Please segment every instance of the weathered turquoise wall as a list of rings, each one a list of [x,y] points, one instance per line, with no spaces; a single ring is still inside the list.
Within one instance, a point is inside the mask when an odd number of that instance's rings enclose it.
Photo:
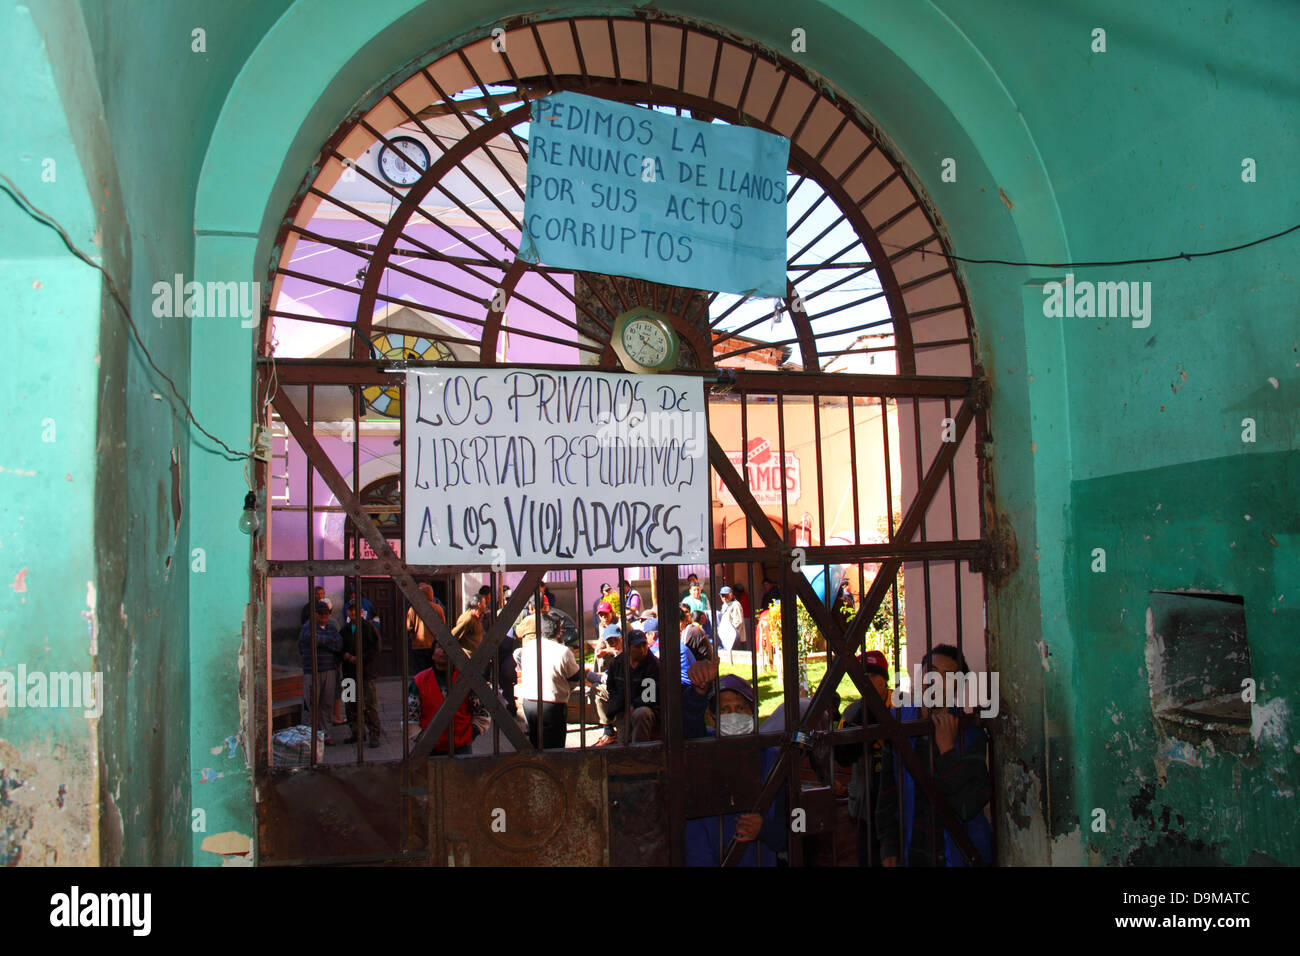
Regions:
[[[174,402],[155,400],[170,388],[142,365],[138,351],[128,348],[125,368],[126,508],[104,507],[121,532],[104,568],[113,607],[122,606],[120,629],[131,650],[119,661],[130,715],[118,740],[105,740],[106,786],[112,786],[115,769],[122,777],[123,863],[186,862],[211,830],[201,816],[192,827],[191,808],[204,809],[215,774],[243,771],[245,755],[226,740],[238,736],[238,712],[214,723],[206,719],[216,701],[229,702],[238,697],[237,657],[213,661],[207,652],[238,636],[247,590],[248,538],[208,532],[202,513],[215,511],[232,531],[246,490],[241,465],[221,461],[208,440],[186,426]],[[201,380],[248,382],[247,350],[237,357],[234,376],[210,346],[212,336],[240,332],[239,318],[153,317],[154,282],[196,279],[194,197],[207,140],[236,73],[284,3],[235,4],[149,0],[113,5],[87,0],[81,3],[95,55],[94,64],[115,149],[133,248],[131,294],[132,310],[155,360],[176,382],[205,428],[237,450],[248,447],[248,385],[231,387],[224,415],[200,406]],[[243,581],[243,597],[215,605],[206,588],[191,583],[210,577],[216,582]],[[192,654],[201,662],[197,694],[191,680]]]
[[[1044,617],[1043,639],[1050,654],[1048,710],[1071,722],[1068,736],[1051,731],[1053,758],[1062,745],[1070,772],[1052,779],[1052,836],[1060,841],[1080,825],[1086,860],[1109,863],[1246,862],[1253,854],[1300,863],[1295,791],[1300,765],[1287,697],[1296,680],[1296,590],[1300,417],[1300,299],[1295,272],[1300,234],[1274,242],[1216,258],[1137,266],[1075,270],[1077,280],[1151,282],[1151,326],[1137,329],[1126,319],[1049,319],[1027,307],[1025,323],[1061,328],[1068,381],[1068,431],[1035,447],[1069,487],[1064,535],[1037,539],[1041,557],[1063,563],[1068,634]],[[1300,217],[1300,186],[1290,171],[1300,150],[1300,79],[1295,68],[1300,9],[1279,4],[1095,5],[1086,14],[1043,4],[943,5],[1003,78],[1038,145],[1075,261],[1139,258],[1231,246],[1292,226]],[[1201,589],[1243,595],[1262,712],[1276,719],[1251,752],[1241,757],[1202,748],[1197,765],[1165,762],[1162,751],[1179,749],[1156,734],[1144,660],[1147,595],[1152,590]],[[956,242],[958,250],[977,256],[998,254],[988,242]],[[970,266],[972,300],[978,303],[984,267]],[[1093,548],[1106,550],[1107,572],[1093,572]],[[1106,53],[1092,51],[1093,29],[1106,30]],[[1242,442],[1244,417],[1257,423],[1256,442]],[[1256,163],[1256,182],[1242,181],[1245,158]],[[1106,813],[1105,833],[1092,830],[1097,808]]]
[[[69,253],[56,233],[24,214],[8,195],[0,194],[0,288],[5,289],[4,326],[13,364],[0,389],[5,405],[4,454],[0,467],[0,580],[0,669],[17,678],[19,671],[93,673],[104,665],[103,633],[96,635],[103,606],[97,595],[96,561],[91,530],[95,517],[98,363],[101,357],[99,274]],[[0,4],[0,55],[9,71],[5,98],[0,98],[0,171],[38,207],[61,222],[75,244],[101,259],[95,239],[102,212],[92,184],[105,153],[102,128],[93,124],[93,96],[57,76],[67,50],[78,46],[74,30],[47,38],[25,6]],[[98,858],[100,775],[96,760],[98,731],[114,719],[109,711],[88,718],[86,708],[19,708],[16,697],[0,714],[0,865],[94,864]],[[121,264],[120,245],[111,242],[107,258]]]
[[[1088,863],[1297,860],[1294,787],[1299,773],[1286,686],[1295,681],[1296,525],[1298,402],[1296,236],[1220,258],[1075,271],[1077,279],[1151,281],[1152,323],[1045,317],[1042,286],[1065,269],[962,266],[993,395],[990,455],[998,515],[1017,541],[1018,569],[990,596],[989,623],[1004,699],[997,772],[1004,784],[997,820],[1004,862]],[[1295,43],[1300,13],[1285,4],[1094,3],[1088,12],[1029,2],[694,2],[657,5],[748,35],[806,63],[859,104],[892,139],[962,255],[1046,262],[1140,257],[1236,244],[1295,223],[1300,189],[1286,167],[1299,152]],[[520,2],[281,0],[257,5],[153,0],[115,4],[47,4],[50,15],[80,8],[85,19],[50,57],[65,86],[81,75],[83,102],[103,98],[99,157],[79,179],[82,196],[44,194],[88,239],[97,224],[117,244],[141,333],[210,429],[238,447],[250,423],[252,332],[231,320],[152,319],[150,284],[174,274],[221,281],[265,278],[275,228],[326,137],[390,75],[533,5]],[[31,554],[29,581],[61,574],[57,600],[40,611],[8,592],[0,665],[9,660],[12,612],[24,655],[39,646],[30,631],[85,610],[85,580],[98,582],[98,615],[122,714],[103,719],[103,783],[121,822],[105,813],[105,861],[221,860],[200,848],[206,834],[254,834],[253,796],[244,754],[229,744],[241,726],[242,621],[249,593],[247,540],[234,531],[244,477],[183,429],[110,310],[101,321],[96,285],[34,226],[23,223],[0,239],[5,277],[26,326],[55,296],[31,300],[30,259],[67,271],[65,318],[100,350],[99,447],[125,451],[96,460],[90,440],[27,452],[68,455],[73,484],[29,499],[42,514],[58,501],[72,548],[57,557],[6,530],[5,575],[16,553]],[[1168,763],[1150,711],[1144,662],[1146,593],[1184,587],[1242,594],[1261,702],[1276,719],[1243,758],[1219,752]],[[31,145],[4,146],[5,170],[22,169],[82,128],[80,106],[56,105],[36,80],[48,109],[27,121]],[[41,68],[47,57],[30,30],[7,35],[13,60]],[[45,368],[33,360],[12,388],[30,418]],[[206,812],[206,831],[184,836],[190,804]],[[101,174],[119,186],[110,197],[90,196]],[[792,29],[806,30],[807,52],[790,53]],[[1257,421],[1256,443],[1241,442],[1242,418]],[[957,182],[940,179],[941,160],[957,160]],[[1107,550],[1107,572],[1091,571],[1093,548]],[[1243,158],[1256,160],[1257,182],[1242,182]],[[1105,832],[1093,832],[1094,809],[1106,811]],[[610,8],[576,4],[558,12],[604,12]],[[1093,50],[1096,28],[1106,30],[1106,52]],[[205,52],[194,53],[194,29],[204,29]]]

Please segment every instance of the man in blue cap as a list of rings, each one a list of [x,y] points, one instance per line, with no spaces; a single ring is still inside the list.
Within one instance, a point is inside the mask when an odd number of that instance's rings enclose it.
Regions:
[[[619,742],[618,720],[627,712],[630,728],[628,743],[657,739],[660,677],[659,660],[649,649],[645,633],[637,628],[628,634],[626,649],[611,660],[605,676],[609,696],[604,708],[604,717],[608,722],[601,737],[593,746],[605,746]]]
[[[589,700],[595,712],[598,724],[605,727],[610,726],[610,720],[607,713],[609,697],[609,674],[612,663],[622,651],[622,633],[619,625],[611,623],[602,628],[599,641],[590,642],[593,648],[594,670],[599,679],[589,685]]]

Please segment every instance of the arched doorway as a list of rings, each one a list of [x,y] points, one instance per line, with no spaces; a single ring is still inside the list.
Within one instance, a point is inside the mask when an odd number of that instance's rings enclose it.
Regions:
[[[683,345],[681,370],[701,373],[710,387],[710,460],[721,486],[744,518],[744,532],[709,548],[715,583],[774,564],[813,611],[825,609],[792,564],[881,566],[869,584],[858,571],[864,607],[879,606],[903,573],[922,613],[912,631],[929,644],[953,641],[977,662],[983,658],[982,581],[974,568],[985,554],[978,453],[984,406],[965,299],[926,204],[869,121],[802,68],[720,30],[647,16],[512,23],[398,79],[331,138],[282,227],[268,323],[261,344],[260,408],[274,408],[308,458],[307,514],[313,513],[314,470],[378,553],[372,565],[348,556],[318,558],[310,546],[306,563],[272,553],[268,575],[390,573],[414,605],[413,572],[386,543],[316,436],[317,409],[351,409],[354,457],[374,416],[405,422],[389,389],[402,371],[477,348],[476,363],[619,368],[609,337],[614,314],[637,303],[666,311]],[[562,89],[780,133],[790,138],[788,295],[778,304],[530,265],[518,258],[529,100]],[[803,504],[783,477],[774,491],[750,474],[755,436],[783,474],[798,442],[808,442],[811,459],[800,469]],[[838,648],[838,674],[862,677],[848,652],[864,634],[838,628],[823,615],[817,622]],[[372,354],[380,328],[384,336],[428,344],[376,362]],[[806,547],[772,533],[776,516],[784,528],[807,523]],[[419,326],[392,324],[392,314],[426,316]],[[849,471],[827,497],[834,461]],[[863,534],[885,515],[886,541]],[[321,360],[342,342],[351,359]],[[828,694],[814,698],[814,716],[827,710]],[[686,757],[666,746],[663,767]],[[383,167],[383,155],[412,159]],[[390,398],[382,410],[366,392]],[[880,460],[874,474],[860,462]]]

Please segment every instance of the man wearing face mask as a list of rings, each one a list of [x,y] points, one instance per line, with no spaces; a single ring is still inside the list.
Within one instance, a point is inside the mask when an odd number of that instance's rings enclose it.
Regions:
[[[787,851],[785,828],[783,822],[786,818],[784,788],[764,814],[750,813],[688,819],[685,828],[685,862],[687,866],[719,866],[732,839],[746,845],[739,866],[769,866],[777,864]],[[695,694],[707,692],[710,724],[716,702],[718,735],[723,737],[742,736],[754,732],[756,724],[756,699],[750,684],[738,675],[726,675],[718,679],[717,661],[695,663],[689,670]],[[776,748],[765,748],[762,754],[761,778],[765,778],[776,759]]]
[[[932,720],[933,734],[911,738],[910,742],[924,765],[934,767],[934,783],[965,828],[984,864],[991,862],[991,830],[983,809],[989,800],[990,782],[987,765],[987,736],[979,726],[958,730],[957,722],[962,712],[956,707],[933,711],[926,707],[904,706],[895,710],[898,721]],[[930,801],[915,783],[905,765],[895,772],[896,755],[891,744],[884,747],[881,787],[874,820],[883,866],[966,866],[964,855],[938,820],[932,830]],[[945,644],[935,645],[922,661],[923,673],[936,671],[942,675],[968,671],[965,659],[955,646]],[[898,821],[902,812],[902,841]]]

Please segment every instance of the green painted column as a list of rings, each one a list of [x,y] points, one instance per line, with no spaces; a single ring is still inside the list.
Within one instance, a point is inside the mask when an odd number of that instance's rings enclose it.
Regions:
[[[100,274],[68,253],[56,233],[25,214],[8,194],[0,193],[0,289],[4,293],[6,339],[13,362],[0,387],[5,409],[5,448],[0,469],[0,671],[12,680],[0,711],[0,865],[94,865],[99,853],[100,784],[96,742],[103,717],[102,701],[66,700],[57,675],[77,674],[77,692],[88,682],[92,698],[99,655],[96,639],[99,617],[93,536],[97,474],[97,393],[101,297]],[[7,66],[7,96],[0,100],[0,170],[37,206],[61,222],[76,244],[96,255],[96,213],[57,75],[67,66],[48,44],[25,4],[0,2],[0,57]]]
[[[249,742],[243,735],[246,714],[251,713],[254,659],[250,591],[251,538],[236,529],[247,487],[243,463],[226,461],[212,443],[200,435],[191,441],[190,520],[190,619],[192,834],[194,864],[203,866],[252,862],[256,826],[252,805]],[[251,377],[253,354],[254,316],[196,320],[191,381],[195,415],[233,448],[246,449],[253,419]],[[199,282],[255,282],[251,269],[257,236],[201,236],[196,241],[195,279]],[[248,856],[202,849],[204,839],[225,835],[220,844],[226,848],[247,840]]]

